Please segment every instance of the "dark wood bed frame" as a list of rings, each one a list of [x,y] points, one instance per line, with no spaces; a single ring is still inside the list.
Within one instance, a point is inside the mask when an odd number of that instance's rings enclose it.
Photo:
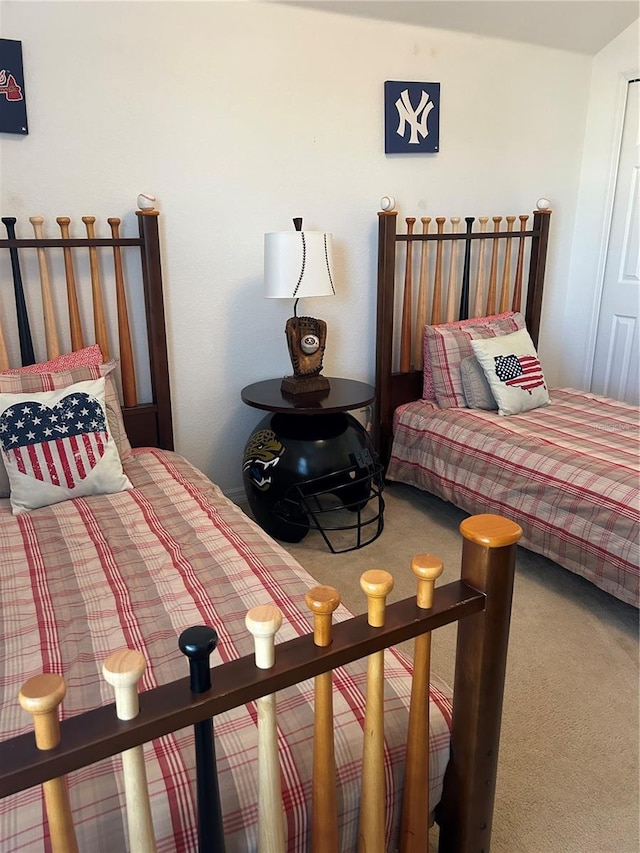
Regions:
[[[276,665],[270,670],[257,670],[253,655],[211,669],[212,689],[200,694],[191,693],[188,677],[141,694],[141,715],[127,722],[119,721],[111,704],[61,722],[61,744],[45,753],[37,749],[31,733],[0,743],[0,798],[23,790],[212,716],[447,624],[458,622],[451,749],[441,801],[436,810],[441,851],[489,852],[497,769],[500,729],[517,539],[520,534],[518,526],[494,516],[486,516],[485,533],[464,534],[461,579],[436,589],[432,608],[421,609],[414,598],[388,605],[384,628],[372,628],[364,615],[336,625],[330,647],[315,646],[312,633],[276,646]],[[139,247],[141,254],[153,396],[152,402],[123,411],[132,444],[173,448],[157,212],[139,213],[139,238],[118,239],[117,246]],[[113,239],[32,240],[0,240],[0,248],[26,250],[36,247],[114,247]],[[384,281],[391,277],[396,251],[395,215],[380,216],[381,241],[380,270]],[[538,272],[528,302],[540,303],[541,272],[546,244],[545,216],[538,216],[532,234],[538,245]],[[389,296],[381,292],[379,314],[379,354],[389,346],[393,311]],[[382,402],[388,414],[382,425],[389,430],[393,401],[398,399],[389,378],[382,379],[382,360],[378,366]]]
[[[394,370],[394,331],[398,319],[395,315],[396,295],[401,284],[397,281],[398,244],[404,243],[407,248],[426,242],[449,244],[453,241],[462,241],[465,248],[479,245],[479,241],[486,241],[485,245],[495,245],[494,241],[530,241],[528,252],[529,260],[527,281],[525,317],[532,340],[537,345],[539,332],[550,219],[550,210],[537,208],[533,214],[533,227],[529,230],[471,232],[469,227],[465,233],[407,233],[413,230],[409,227],[406,233],[397,233],[397,211],[379,211],[378,250],[378,270],[375,385],[376,389],[376,414],[373,425],[374,441],[382,463],[386,468],[391,454],[393,414],[398,406],[421,398],[423,393],[423,369]],[[468,259],[462,276],[460,305],[470,304],[471,283]],[[467,311],[458,311],[455,319],[462,320],[474,316]],[[468,226],[473,222],[473,218],[466,217]],[[414,318],[411,318],[410,328],[414,328]],[[491,309],[486,313],[496,313]]]

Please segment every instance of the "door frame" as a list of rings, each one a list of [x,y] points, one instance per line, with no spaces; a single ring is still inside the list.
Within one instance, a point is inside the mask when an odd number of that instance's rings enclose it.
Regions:
[[[586,349],[582,382],[582,387],[590,389],[591,385],[595,358],[596,337],[599,320],[607,257],[611,235],[612,217],[621,151],[622,137],[626,113],[627,96],[629,84],[640,77],[640,66],[632,71],[620,72],[617,86],[614,131],[611,160],[606,189],[606,200],[603,212],[600,236],[600,248],[596,276],[596,283],[591,312],[587,328]]]

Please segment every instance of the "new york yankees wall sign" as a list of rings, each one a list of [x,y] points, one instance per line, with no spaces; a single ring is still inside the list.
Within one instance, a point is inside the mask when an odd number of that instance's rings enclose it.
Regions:
[[[433,153],[439,151],[440,95],[440,84],[432,82],[416,82],[386,81],[384,85],[385,125],[385,153]]]

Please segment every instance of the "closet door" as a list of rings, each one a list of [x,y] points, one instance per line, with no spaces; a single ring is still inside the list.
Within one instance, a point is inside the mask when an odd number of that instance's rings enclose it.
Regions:
[[[614,202],[597,331],[591,387],[592,391],[635,404],[640,402],[639,364],[640,280],[640,80],[633,80],[628,85],[625,116]]]

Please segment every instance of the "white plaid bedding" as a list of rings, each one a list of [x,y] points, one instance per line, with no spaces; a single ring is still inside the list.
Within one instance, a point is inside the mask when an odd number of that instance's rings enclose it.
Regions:
[[[544,555],[626,602],[639,607],[639,537],[640,508],[639,429],[638,408],[617,401],[570,389],[551,390],[551,405],[506,418],[492,412],[462,408],[440,410],[434,402],[417,401],[398,408],[394,416],[394,442],[387,478],[411,484],[436,495],[473,514],[491,512],[513,518],[523,529],[522,545]]]
[[[65,718],[113,700],[112,690],[101,677],[102,663],[111,652],[125,646],[143,651],[148,662],[141,690],[188,675],[188,662],[178,649],[177,639],[184,627],[210,623],[220,634],[213,665],[252,652],[253,642],[243,623],[248,608],[273,601],[283,611],[284,621],[276,640],[283,641],[312,630],[303,594],[316,583],[300,566],[184,459],[161,450],[136,451],[124,469],[136,488],[124,493],[68,501],[15,517],[10,514],[7,500],[0,501],[0,737],[5,738],[31,730],[31,721],[16,701],[20,685],[40,671],[61,673],[68,683],[62,711]],[[227,853],[254,851],[257,844],[256,706],[252,703],[220,716],[214,722]],[[194,795],[194,753],[192,729],[185,729],[144,746],[158,851],[197,851]],[[307,851],[313,728],[313,683],[309,681],[276,694],[288,851]],[[341,849],[350,852],[356,845],[366,666],[363,661],[335,671],[334,711]],[[120,758],[115,756],[68,776],[74,821],[81,851],[112,853],[127,849]],[[393,849],[397,837],[411,669],[406,658],[392,650],[385,657],[385,715],[388,848]],[[0,800],[0,850],[4,853],[50,850],[40,787]],[[450,692],[436,681],[432,686],[430,790],[432,807],[439,800],[449,750]],[[334,614],[338,621],[350,616],[342,607]]]

